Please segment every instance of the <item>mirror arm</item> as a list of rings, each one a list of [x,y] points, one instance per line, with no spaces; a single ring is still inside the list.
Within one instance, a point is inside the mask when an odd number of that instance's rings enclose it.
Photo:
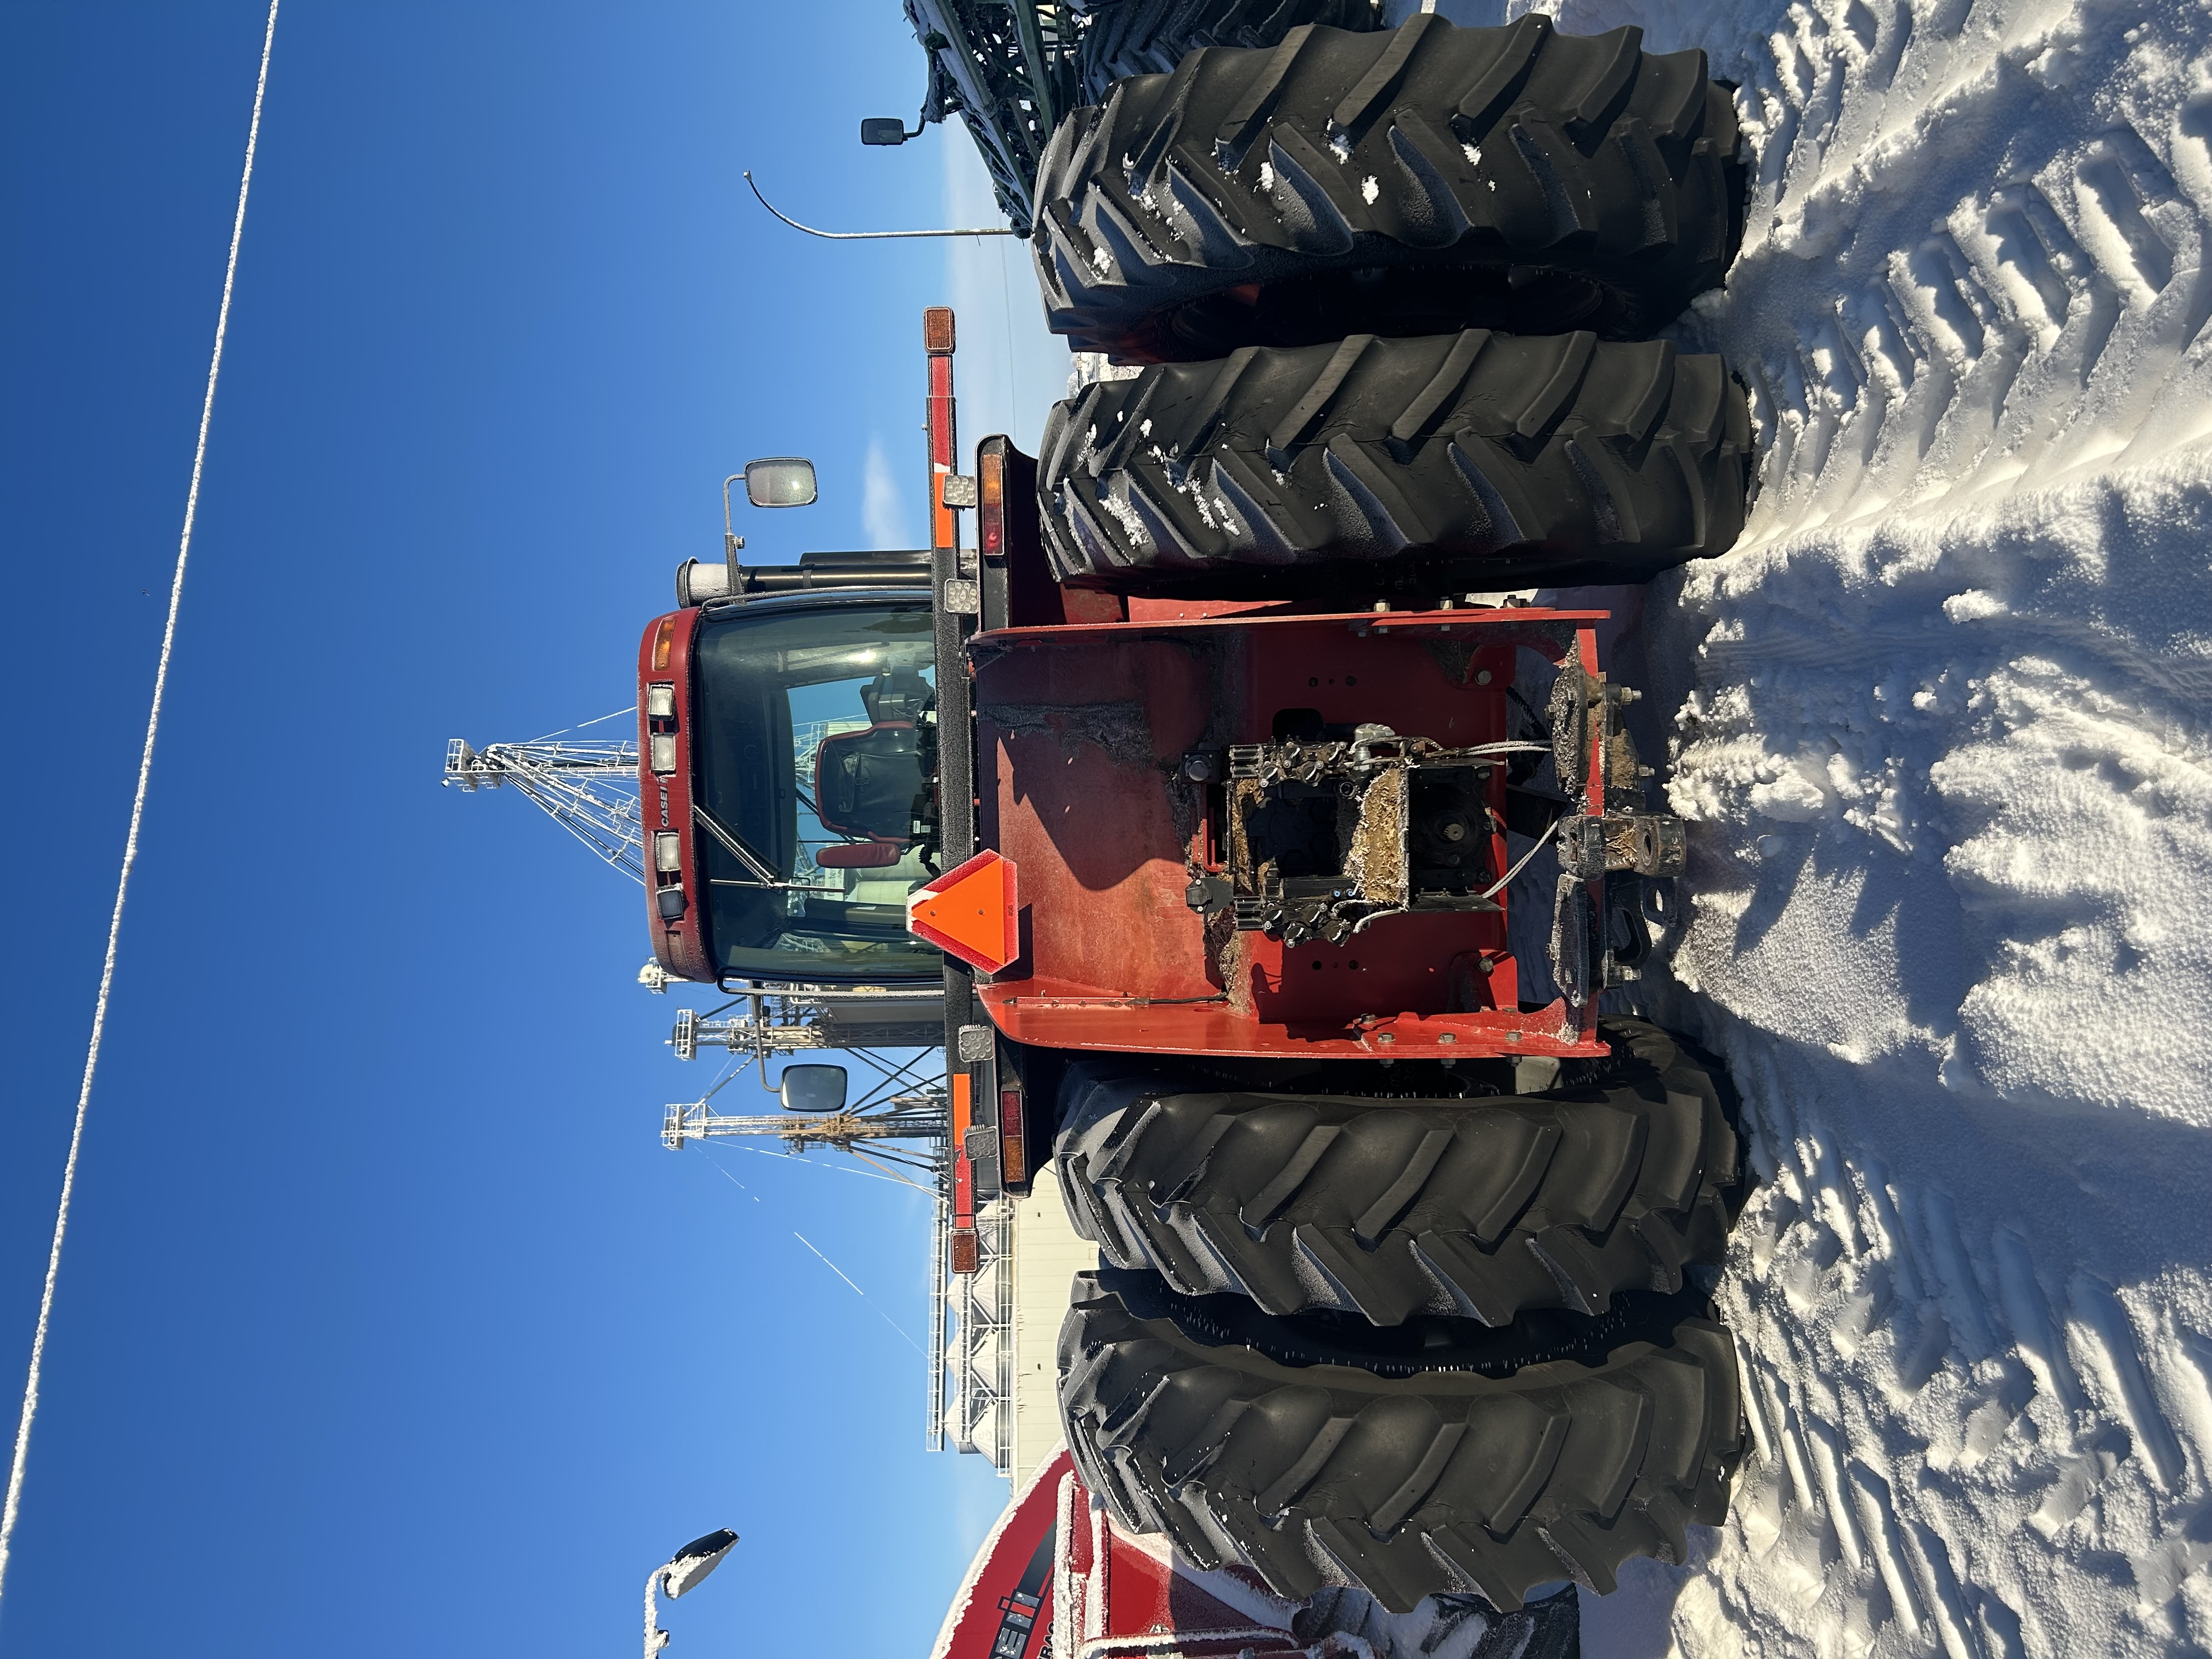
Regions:
[[[881,240],[974,236],[1010,236],[1022,234],[1010,228],[966,228],[939,229],[878,231],[844,233],[821,230],[799,222],[769,203],[748,169],[742,175],[761,204],[771,215],[793,228],[811,235],[829,240]]]
[[[732,483],[744,476],[742,471],[726,477],[722,488],[722,495],[725,511],[725,560],[728,582],[727,592],[733,596],[743,594],[742,568],[737,555],[744,545],[744,539],[734,533],[730,490]]]

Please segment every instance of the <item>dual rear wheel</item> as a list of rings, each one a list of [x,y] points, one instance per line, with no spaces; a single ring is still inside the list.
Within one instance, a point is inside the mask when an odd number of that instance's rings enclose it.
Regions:
[[[1294,1600],[1331,1583],[1365,1589],[1397,1613],[1431,1593],[1474,1590],[1510,1612],[1537,1585],[1570,1577],[1602,1594],[1630,1556],[1686,1559],[1685,1524],[1719,1524],[1742,1441],[1734,1356],[1691,1268],[1719,1261],[1739,1180],[1734,1101],[1712,1061],[1647,1022],[1607,1018],[1608,1061],[1577,1064],[1541,1095],[1385,1099],[1228,1089],[1085,1062],[1065,1080],[1054,1162],[1070,1214],[1107,1264],[1079,1279],[1059,1352],[1060,1406],[1078,1468],[1127,1527],[1167,1533],[1201,1565],[1243,1565]]]
[[[1318,25],[1360,17],[1358,0],[1136,0],[1101,12],[1086,40],[1100,63],[1167,65],[1170,45],[1194,43],[1169,72],[1133,75],[1060,124],[1040,166],[1033,246],[1051,325],[1076,347],[1154,367],[1061,404],[1048,425],[1038,482],[1056,576],[1078,586],[1195,597],[1302,597],[1345,584],[1438,592],[1642,580],[1675,563],[1724,551],[1741,529],[1749,479],[1750,422],[1744,394],[1719,361],[1643,339],[1720,280],[1741,240],[1747,170],[1729,90],[1709,80],[1703,52],[1646,54],[1634,27],[1591,37],[1561,35],[1538,13],[1501,29],[1462,29],[1427,14],[1379,33]]]

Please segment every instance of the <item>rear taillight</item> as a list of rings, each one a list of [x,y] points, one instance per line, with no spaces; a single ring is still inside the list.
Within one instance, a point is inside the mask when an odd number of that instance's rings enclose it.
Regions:
[[[999,1129],[1002,1164],[1002,1181],[1008,1184],[1020,1183],[1028,1177],[1024,1119],[1024,1095],[1018,1089],[1000,1090]]]
[[[1005,454],[987,449],[978,456],[978,523],[981,550],[988,556],[996,558],[1005,555]]]

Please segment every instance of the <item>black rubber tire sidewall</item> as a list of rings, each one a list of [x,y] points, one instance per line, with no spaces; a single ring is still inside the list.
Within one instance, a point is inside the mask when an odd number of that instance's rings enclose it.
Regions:
[[[1357,585],[1440,592],[1643,580],[1685,560],[1724,553],[1742,530],[1753,447],[1747,398],[1717,356],[1680,353],[1671,343],[1602,343],[1588,333],[1532,338],[1474,331],[1415,339],[1355,336],[1333,346],[1247,349],[1218,362],[1151,365],[1133,377],[1099,381],[1054,407],[1041,442],[1037,489],[1048,556],[1060,581],[1127,592],[1206,597],[1317,597]]]
[[[1532,1364],[1503,1377],[1434,1371],[1389,1379],[1350,1365],[1286,1366],[1246,1346],[1218,1343],[1184,1328],[1171,1292],[1138,1292],[1139,1275],[1079,1275],[1059,1347],[1060,1405],[1070,1447],[1083,1480],[1131,1530],[1166,1533],[1200,1567],[1249,1566],[1285,1598],[1301,1601],[1330,1582],[1363,1588],[1398,1613],[1433,1593],[1473,1589],[1509,1610],[1533,1587],[1565,1576],[1604,1594],[1622,1562],[1638,1555],[1683,1561],[1687,1523],[1721,1524],[1744,1437],[1735,1358],[1728,1333],[1698,1310],[1669,1309],[1634,1338],[1586,1356]]]
[[[1722,1261],[1741,1167],[1732,1103],[1710,1066],[1650,1023],[1608,1016],[1602,1027],[1615,1052],[1545,1095],[1425,1102],[1224,1090],[1078,1066],[1066,1076],[1054,1164],[1071,1220],[1113,1267],[1158,1271],[1179,1294],[1243,1294],[1272,1314],[1356,1313],[1377,1327],[1438,1314],[1503,1326],[1535,1309],[1602,1314],[1622,1292],[1681,1291],[1686,1269]]]
[[[1122,81],[1106,105],[1073,111],[1056,131],[1038,170],[1033,243],[1050,325],[1077,349],[1106,351],[1126,362],[1194,361],[1249,344],[1311,344],[1359,331],[1403,336],[1479,325],[1532,334],[1586,328],[1610,338],[1640,338],[1677,316],[1696,294],[1719,283],[1739,240],[1747,173],[1729,93],[1705,78],[1704,55],[1635,52],[1641,32],[1565,37],[1534,13],[1505,30],[1462,30],[1425,15],[1381,34],[1295,29],[1273,52],[1218,48],[1190,54],[1173,74]],[[1411,46],[1391,80],[1393,42]]]

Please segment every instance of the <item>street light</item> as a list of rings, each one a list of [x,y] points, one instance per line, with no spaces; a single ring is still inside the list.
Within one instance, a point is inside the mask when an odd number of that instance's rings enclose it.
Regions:
[[[648,1577],[644,1601],[644,1659],[652,1659],[669,1643],[670,1634],[658,1626],[655,1597],[657,1589],[672,1600],[682,1595],[709,1575],[739,1540],[737,1533],[722,1528],[683,1546],[665,1565],[655,1569]]]

